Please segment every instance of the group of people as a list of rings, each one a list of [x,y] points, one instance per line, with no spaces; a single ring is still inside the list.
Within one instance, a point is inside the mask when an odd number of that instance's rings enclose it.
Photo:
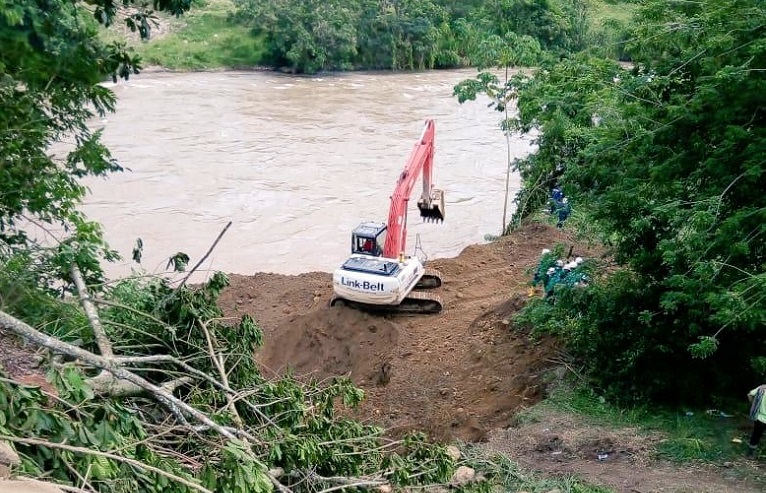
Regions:
[[[571,205],[564,193],[562,187],[557,185],[551,189],[549,204],[549,211],[551,215],[557,215],[558,219],[556,227],[560,229],[563,228],[563,224],[571,213]]]
[[[584,260],[581,256],[569,261],[559,258],[548,249],[543,249],[539,263],[535,272],[532,285],[534,287],[539,284],[543,287],[545,299],[553,296],[555,287],[560,284],[569,287],[582,287],[588,284],[589,279],[583,267]]]

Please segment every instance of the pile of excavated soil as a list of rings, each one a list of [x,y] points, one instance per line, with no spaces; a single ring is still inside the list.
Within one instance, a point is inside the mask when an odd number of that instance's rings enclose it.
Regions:
[[[432,438],[482,441],[490,429],[508,425],[515,411],[541,400],[543,374],[555,364],[556,346],[550,339],[534,340],[511,324],[511,317],[526,302],[532,268],[538,263],[541,250],[563,242],[574,247],[573,255],[588,256],[589,252],[557,229],[541,224],[531,224],[509,236],[489,244],[469,246],[455,258],[433,260],[429,265],[441,271],[445,283],[438,291],[446,307],[440,314],[415,316],[373,315],[346,307],[329,307],[332,291],[331,274],[314,272],[294,276],[259,273],[249,276],[231,275],[231,286],[224,291],[219,303],[227,316],[238,317],[246,313],[258,321],[265,334],[264,346],[255,355],[266,373],[278,374],[290,369],[298,375],[317,378],[346,375],[367,392],[365,401],[355,413],[356,417],[388,427],[394,435],[412,429],[427,431]]]

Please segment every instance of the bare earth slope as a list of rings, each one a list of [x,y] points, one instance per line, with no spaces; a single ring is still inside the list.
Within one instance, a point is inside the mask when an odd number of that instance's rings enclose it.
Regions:
[[[357,417],[390,427],[393,434],[412,428],[425,430],[434,438],[485,441],[481,446],[489,453],[502,452],[526,468],[550,475],[575,474],[594,484],[608,486],[621,493],[760,493],[766,491],[766,477],[762,462],[740,461],[719,465],[665,463],[654,460],[653,450],[664,437],[635,430],[596,426],[572,415],[533,408],[535,419],[512,419],[517,411],[538,402],[545,387],[545,371],[557,365],[557,348],[551,340],[534,341],[506,322],[525,300],[530,268],[536,264],[541,249],[561,242],[574,246],[573,254],[585,257],[592,253],[555,229],[535,223],[495,243],[468,247],[456,258],[434,260],[433,265],[441,270],[446,282],[440,291],[447,308],[440,315],[413,317],[377,317],[342,307],[330,308],[331,276],[327,273],[310,273],[297,276],[258,273],[252,276],[234,276],[220,302],[227,316],[249,313],[260,322],[265,332],[265,346],[256,356],[266,372],[282,372],[290,365],[299,374],[323,377],[348,374],[368,395]],[[0,331],[0,367],[13,379],[55,393],[41,368],[34,368],[37,350]],[[597,460],[605,452],[607,460]]]
[[[542,249],[566,240],[558,230],[542,225],[531,225],[511,237],[490,244],[469,246],[456,258],[434,260],[430,265],[442,271],[445,283],[439,291],[445,303],[445,310],[437,315],[380,317],[344,307],[328,307],[332,290],[330,273],[309,273],[296,276],[257,273],[253,276],[232,276],[230,288],[222,295],[221,304],[228,317],[249,313],[259,322],[265,333],[265,345],[256,357],[263,366],[275,372],[283,372],[289,365],[298,374],[312,374],[317,377],[347,374],[369,395],[359,415],[396,430],[417,428],[443,439],[482,440],[489,429],[507,425],[518,406],[533,404],[540,399],[539,379],[544,371],[554,365],[555,347],[551,341],[532,341],[526,335],[509,329],[508,318],[523,304],[530,277],[527,269],[535,265]]]
[[[442,271],[445,285],[438,290],[446,305],[441,314],[412,317],[371,315],[348,308],[327,306],[332,292],[331,274],[315,272],[294,276],[260,273],[249,276],[231,275],[231,284],[219,300],[226,316],[253,315],[265,332],[265,345],[255,356],[266,372],[280,373],[291,367],[297,374],[319,378],[348,374],[368,395],[356,417],[390,428],[392,435],[412,428],[427,431],[431,437],[444,440],[487,441],[482,446],[489,452],[501,452],[530,469],[547,474],[578,474],[591,483],[608,486],[622,493],[676,492],[695,493],[731,492],[754,493],[766,491],[766,481],[760,463],[740,463],[724,468],[698,464],[675,465],[654,460],[652,451],[662,436],[646,436],[635,430],[614,430],[596,427],[568,416],[542,415],[537,421],[519,424],[512,419],[516,412],[541,400],[548,370],[559,367],[556,344],[549,340],[534,341],[507,322],[526,300],[530,271],[538,261],[541,249],[563,243],[573,247],[573,255],[587,257],[597,255],[554,228],[534,223],[492,244],[469,246],[455,258],[434,260],[430,265]],[[606,461],[596,460],[602,451],[610,454]]]

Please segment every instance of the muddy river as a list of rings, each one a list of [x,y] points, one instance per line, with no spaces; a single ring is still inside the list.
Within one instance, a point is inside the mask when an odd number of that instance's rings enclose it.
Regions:
[[[497,234],[501,229],[506,163],[506,142],[498,127],[500,114],[487,109],[487,99],[460,105],[452,94],[453,85],[474,75],[473,69],[409,74],[358,73],[315,77],[301,77],[264,72],[166,73],[143,74],[113,87],[119,99],[117,112],[95,124],[104,128],[104,140],[126,172],[87,182],[91,191],[84,212],[104,225],[108,242],[127,259],[106,269],[110,277],[129,274],[137,265],[128,261],[137,237],[144,243],[142,267],[151,272],[163,272],[169,256],[182,250],[190,256],[192,264],[202,257],[223,227],[231,220],[232,225],[201,268],[200,275],[215,269],[233,273],[273,272],[291,274],[309,271],[332,271],[349,253],[350,231],[363,220],[386,221],[393,186],[427,118],[436,119],[435,182],[446,194],[446,222],[437,225],[421,222],[412,199],[407,250],[411,251],[419,234],[423,249],[431,258],[456,256],[466,245],[483,242],[485,234]],[[521,157],[531,150],[529,139],[513,138],[512,157]],[[519,178],[511,177],[511,199],[519,187]]]

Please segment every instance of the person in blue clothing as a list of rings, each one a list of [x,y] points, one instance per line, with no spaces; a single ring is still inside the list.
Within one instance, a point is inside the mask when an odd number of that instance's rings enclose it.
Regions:
[[[562,189],[558,185],[551,189],[549,204],[549,210],[550,214],[554,214],[558,210],[561,205],[562,200],[564,199],[564,195]]]
[[[559,202],[561,202],[564,197],[564,195],[563,191],[561,187],[557,185],[551,191],[551,197],[555,200]]]

